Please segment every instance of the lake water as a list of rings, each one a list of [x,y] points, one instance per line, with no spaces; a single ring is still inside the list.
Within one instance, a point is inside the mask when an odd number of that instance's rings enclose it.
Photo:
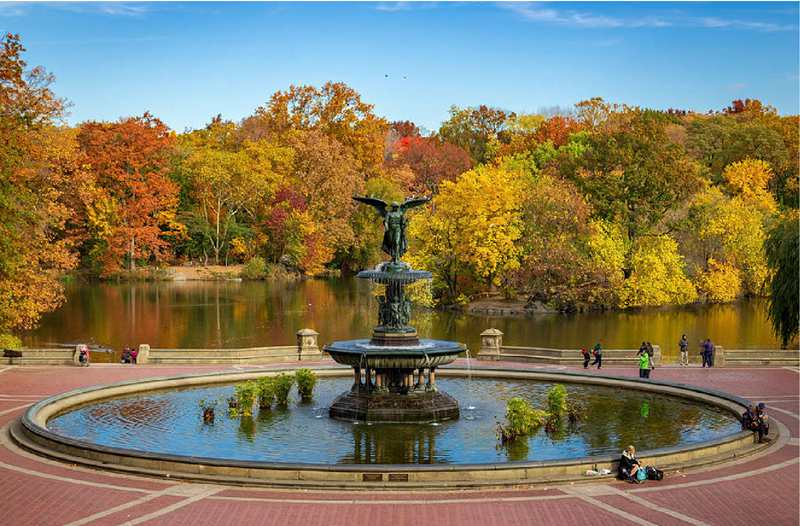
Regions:
[[[66,291],[67,301],[60,309],[44,316],[39,328],[24,335],[25,345],[45,346],[57,343],[91,341],[117,349],[144,343],[163,348],[228,348],[294,344],[296,330],[308,327],[320,332],[320,342],[368,337],[376,320],[376,302],[372,297],[370,283],[355,279],[316,279],[287,283],[249,282],[182,282],[69,284]],[[779,348],[779,343],[771,331],[764,300],[748,300],[730,304],[569,315],[541,314],[521,318],[477,316],[416,308],[411,319],[422,337],[463,341],[473,353],[477,352],[480,332],[491,327],[504,331],[504,344],[565,348],[589,347],[599,340],[607,348],[637,348],[643,339],[661,345],[665,360],[677,360],[679,335],[686,333],[695,353],[699,351],[698,342],[706,337],[727,348]]]

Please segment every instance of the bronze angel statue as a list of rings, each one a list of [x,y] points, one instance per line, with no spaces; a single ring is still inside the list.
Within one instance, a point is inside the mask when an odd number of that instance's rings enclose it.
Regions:
[[[370,205],[382,216],[384,224],[384,234],[382,248],[391,258],[392,262],[397,263],[407,249],[407,244],[405,231],[408,222],[404,213],[409,209],[426,204],[432,198],[426,197],[418,198],[414,197],[408,198],[401,204],[396,202],[389,204],[382,200],[372,197],[353,196],[354,200]]]

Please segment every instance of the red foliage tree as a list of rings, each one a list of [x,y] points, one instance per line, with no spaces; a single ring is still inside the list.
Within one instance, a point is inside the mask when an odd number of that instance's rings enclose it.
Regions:
[[[472,162],[468,153],[463,149],[450,143],[442,142],[435,138],[428,138],[408,136],[397,140],[396,153],[392,162],[397,165],[406,165],[413,171],[415,178],[411,191],[422,194],[431,194],[437,192],[439,184],[446,180],[453,180],[460,174],[472,168]]]
[[[129,267],[133,269],[137,260],[161,260],[168,246],[164,236],[173,224],[178,201],[178,188],[169,178],[170,154],[176,139],[166,125],[148,113],[142,116],[126,118],[114,123],[88,122],[81,125],[78,140],[83,154],[93,173],[99,193],[97,202],[103,202],[106,212],[102,218],[96,217],[95,221],[102,222],[104,251],[99,255],[105,274],[118,270],[126,257]]]

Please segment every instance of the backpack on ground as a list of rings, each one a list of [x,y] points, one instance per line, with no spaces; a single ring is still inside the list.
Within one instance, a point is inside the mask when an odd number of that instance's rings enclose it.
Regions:
[[[656,468],[652,466],[647,466],[645,469],[648,480],[654,480],[658,481],[663,479],[663,471]]]

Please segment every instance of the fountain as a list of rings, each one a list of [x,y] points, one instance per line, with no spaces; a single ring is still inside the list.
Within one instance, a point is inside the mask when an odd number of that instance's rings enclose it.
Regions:
[[[372,197],[353,197],[358,201],[374,207],[383,218],[384,234],[382,249],[392,258],[373,269],[361,271],[357,276],[384,287],[383,294],[378,297],[378,325],[374,327],[371,339],[336,341],[326,345],[324,350],[337,362],[353,368],[353,384],[350,390],[340,395],[332,404],[329,411],[331,418],[374,422],[435,422],[458,418],[459,408],[457,400],[436,388],[436,369],[455,360],[458,354],[465,351],[465,346],[457,342],[419,338],[416,329],[410,325],[411,302],[406,296],[406,286],[420,280],[431,279],[430,272],[412,269],[408,264],[400,260],[407,247],[405,232],[407,224],[405,211],[428,202],[430,198],[412,198],[390,204]]]

